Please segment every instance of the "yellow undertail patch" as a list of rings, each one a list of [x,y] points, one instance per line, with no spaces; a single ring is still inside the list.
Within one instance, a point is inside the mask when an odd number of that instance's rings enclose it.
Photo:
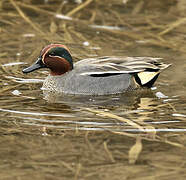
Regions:
[[[143,85],[149,82],[158,74],[160,73],[158,72],[140,72],[137,74],[140,80],[142,85]]]

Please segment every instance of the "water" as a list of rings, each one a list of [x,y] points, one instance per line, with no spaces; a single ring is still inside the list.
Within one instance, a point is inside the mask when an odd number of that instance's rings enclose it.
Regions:
[[[0,28],[1,34],[0,75],[1,79],[0,102],[0,160],[0,179],[110,179],[114,180],[119,179],[185,179],[185,149],[186,113],[185,54],[184,32],[183,23],[165,33],[164,30],[173,22],[178,20],[183,21],[184,5],[180,6],[181,2],[177,3],[173,1],[158,1],[145,4],[141,1],[127,3],[112,1],[108,4],[103,1],[93,2],[73,15],[72,9],[80,5],[72,2],[44,1],[23,1],[27,4],[9,1],[0,3],[1,13]],[[53,42],[66,44],[70,49],[75,62],[83,58],[110,55],[162,57],[164,62],[173,64],[167,70],[163,71],[155,85],[151,90],[140,90],[123,94],[104,96],[73,96],[48,94],[41,89],[43,80],[49,73],[45,70],[40,70],[27,75],[22,74],[22,69],[34,62],[43,46]],[[20,11],[24,12],[26,16],[20,16]]]

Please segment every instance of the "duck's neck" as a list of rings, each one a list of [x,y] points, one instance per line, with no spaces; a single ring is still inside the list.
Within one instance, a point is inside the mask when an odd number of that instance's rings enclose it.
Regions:
[[[59,76],[64,74],[68,71],[62,72],[58,72],[50,70],[50,75],[53,76]]]

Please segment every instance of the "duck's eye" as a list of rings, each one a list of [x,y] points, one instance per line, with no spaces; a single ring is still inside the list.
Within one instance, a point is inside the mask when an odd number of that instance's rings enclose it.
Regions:
[[[52,52],[48,55],[55,56],[55,54],[56,53]]]

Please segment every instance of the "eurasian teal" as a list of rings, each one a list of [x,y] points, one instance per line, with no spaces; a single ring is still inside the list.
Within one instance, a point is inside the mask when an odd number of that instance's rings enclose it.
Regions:
[[[113,56],[109,57],[107,56],[95,58],[91,58],[85,59],[73,64],[72,58],[70,52],[66,46],[59,44],[52,44],[47,46],[41,51],[40,55],[35,63],[29,67],[23,70],[23,73],[28,73],[41,68],[50,68],[50,74],[45,80],[43,85],[43,89],[56,92],[70,94],[97,95],[103,95],[120,93],[136,89],[140,87],[151,87],[154,83],[163,69],[167,68],[171,64],[165,64],[160,62],[161,58],[143,57],[117,57]]]

